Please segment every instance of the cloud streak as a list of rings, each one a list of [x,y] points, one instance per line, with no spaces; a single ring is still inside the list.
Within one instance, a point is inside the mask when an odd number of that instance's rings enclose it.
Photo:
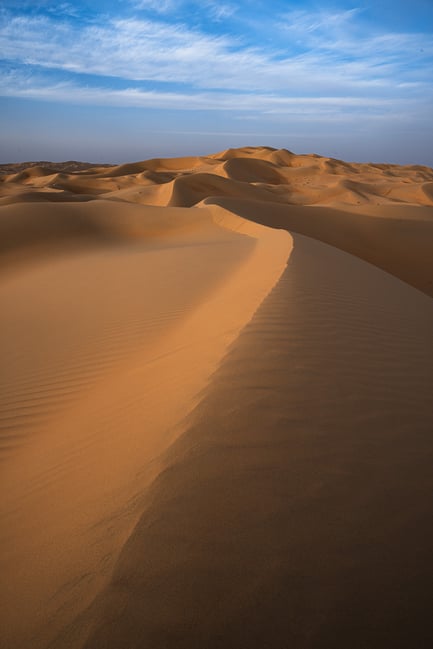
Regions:
[[[212,92],[198,92],[194,93],[151,90],[145,90],[135,87],[120,89],[81,86],[71,82],[62,82],[47,84],[43,77],[37,79],[16,72],[3,75],[0,79],[4,96],[66,102],[87,105],[115,106],[184,111],[226,111],[259,117],[286,119],[309,120],[312,116],[323,121],[343,120],[356,114],[364,119],[394,119],[402,113],[415,112],[421,108],[416,99],[409,99],[397,106],[394,100],[367,97],[361,98],[355,96],[339,97],[326,96],[320,97],[302,96],[288,97],[266,94],[242,94],[231,92],[218,93]],[[428,114],[428,101],[424,107]]]
[[[306,36],[312,46],[299,52],[293,44],[284,50],[271,51],[252,46],[232,38],[207,34],[181,24],[171,24],[158,20],[130,18],[113,18],[104,25],[77,25],[45,16],[35,17],[14,17],[4,22],[0,44],[3,57],[11,62],[50,69],[137,81],[189,84],[191,90],[211,89],[289,93],[304,92],[307,85],[318,95],[331,92],[337,95],[396,91],[402,83],[423,83],[431,76],[422,64],[433,54],[431,41],[417,35],[378,35],[355,42],[329,39],[329,29],[333,33],[353,17],[353,12],[345,12],[343,16],[329,14],[327,20],[322,13],[315,21],[296,12],[290,21],[286,13],[283,29]]]
[[[135,0],[132,4],[133,7],[139,10],[148,10],[163,14],[169,12],[175,8],[175,0]]]

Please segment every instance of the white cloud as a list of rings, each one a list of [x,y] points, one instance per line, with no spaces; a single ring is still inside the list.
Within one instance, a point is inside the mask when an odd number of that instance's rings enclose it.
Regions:
[[[341,33],[342,29],[347,29],[352,22],[352,19],[361,11],[357,8],[343,11],[333,11],[321,9],[315,12],[303,10],[294,10],[284,13],[279,19],[278,23],[287,30],[301,35],[305,35],[310,33],[326,31],[329,35],[336,32]]]
[[[4,58],[20,63],[82,74],[91,74],[128,80],[187,84],[196,90],[209,89],[274,92],[279,93],[350,94],[394,92],[399,84],[420,82],[430,74],[421,67],[412,68],[407,64],[415,57],[428,57],[433,46],[421,36],[381,35],[357,43],[339,41],[323,46],[323,35],[313,37],[320,42],[316,47],[301,54],[247,47],[226,36],[214,36],[181,25],[152,20],[125,19],[107,20],[104,24],[80,26],[46,17],[14,17],[4,22],[0,38],[0,47]],[[338,25],[342,21],[334,17],[331,22]],[[320,26],[326,22],[322,15]],[[424,54],[418,53],[423,46]]]
[[[270,121],[290,121],[293,117],[298,121],[317,119],[327,122],[350,119],[357,115],[363,119],[394,118],[401,114],[420,114],[422,108],[416,100],[406,100],[398,102],[381,98],[339,97],[311,97],[305,96],[285,97],[260,93],[248,94],[241,94],[233,92],[196,92],[192,94],[184,92],[165,92],[154,90],[145,90],[133,87],[117,90],[110,88],[81,86],[70,82],[47,84],[43,78],[29,77],[16,72],[5,75],[0,80],[4,96],[94,105],[162,109],[221,111],[229,111],[246,116],[250,115]]]
[[[217,0],[208,0],[205,2],[205,6],[209,11],[211,18],[218,22],[229,18],[236,13],[236,7],[230,4],[220,2]]]
[[[141,10],[149,10],[154,11],[161,14],[166,13],[172,10],[177,6],[175,0],[133,0],[133,8]]]
[[[190,0],[189,4],[197,9],[206,11],[211,19],[218,22],[226,19],[233,15],[238,9],[232,4],[221,2],[218,0]],[[161,14],[167,14],[171,12],[178,12],[184,9],[186,4],[185,0],[129,0],[133,8],[139,10],[152,11]]]
[[[305,49],[316,52],[328,51],[337,53],[342,57],[346,55],[354,56],[358,60],[369,60],[373,62],[385,57],[392,61],[398,60],[403,63],[409,63],[421,58],[425,59],[433,54],[433,43],[430,35],[419,33],[407,33],[385,32],[366,26],[358,19],[362,12],[359,8],[339,12],[322,9],[314,13],[301,10],[297,10],[286,12],[280,16],[274,25],[275,29],[288,35]]]

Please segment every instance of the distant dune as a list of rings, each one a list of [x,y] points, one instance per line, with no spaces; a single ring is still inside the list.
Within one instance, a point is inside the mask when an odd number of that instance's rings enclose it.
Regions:
[[[433,168],[354,163],[263,147],[246,147],[206,156],[150,160],[120,165],[36,162],[0,166],[0,441],[1,481],[0,567],[2,575],[0,647],[7,649],[264,649],[426,649],[433,646],[431,607],[433,524]]]

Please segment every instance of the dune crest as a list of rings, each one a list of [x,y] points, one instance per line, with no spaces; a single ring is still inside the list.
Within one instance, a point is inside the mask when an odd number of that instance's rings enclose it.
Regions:
[[[19,230],[16,207],[9,217],[7,206],[26,204],[26,232],[21,228],[24,243],[28,244],[30,223],[39,219],[32,206],[35,202],[68,203],[72,202],[87,203],[97,200],[163,207],[193,207],[205,199],[228,206],[227,199],[232,200],[231,206],[245,217],[249,218],[248,210],[263,214],[262,223],[299,232],[331,244],[375,264],[428,294],[433,296],[433,261],[429,245],[433,220],[433,169],[424,166],[363,163],[352,163],[316,155],[297,155],[287,150],[268,147],[245,147],[238,149],[229,149],[212,155],[167,159],[159,158],[115,166],[91,166],[87,163],[31,163],[0,166],[0,225],[4,249],[8,247],[7,223],[12,221]],[[389,237],[393,251],[395,237],[399,251],[395,262],[389,263],[387,250],[379,243],[375,244],[375,237]],[[405,247],[414,258],[408,264],[403,262],[406,232],[411,242]],[[47,237],[58,236],[58,228],[46,230]],[[15,248],[19,242],[12,233]]]
[[[118,165],[40,162],[0,165],[0,459],[1,463],[0,544],[2,646],[13,649],[117,649],[146,646],[158,649],[241,647],[280,649],[285,643],[298,649],[365,647],[376,649],[432,646],[433,634],[426,605],[432,576],[428,558],[433,543],[431,495],[433,360],[433,169],[416,165],[360,164],[266,147],[245,147],[203,156],[147,160]]]
[[[8,206],[4,227],[4,271],[0,283],[2,372],[0,376],[0,404],[1,516],[2,624],[6,647],[46,647],[64,630],[106,583],[117,556],[141,512],[142,492],[162,468],[160,455],[183,430],[182,421],[192,409],[222,356],[283,272],[291,247],[290,234],[254,224],[217,206],[196,208],[149,207],[116,201],[101,200],[83,203],[32,205],[30,215],[15,205]]]

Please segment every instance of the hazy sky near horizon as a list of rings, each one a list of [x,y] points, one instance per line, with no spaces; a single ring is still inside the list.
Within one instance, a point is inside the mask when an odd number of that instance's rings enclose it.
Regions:
[[[433,0],[310,1],[304,0],[82,0],[54,2],[50,0],[2,0],[0,11],[0,162],[79,159],[95,162],[125,162],[153,157],[212,153],[232,146],[267,145],[303,153],[311,152],[356,161],[433,164]]]

